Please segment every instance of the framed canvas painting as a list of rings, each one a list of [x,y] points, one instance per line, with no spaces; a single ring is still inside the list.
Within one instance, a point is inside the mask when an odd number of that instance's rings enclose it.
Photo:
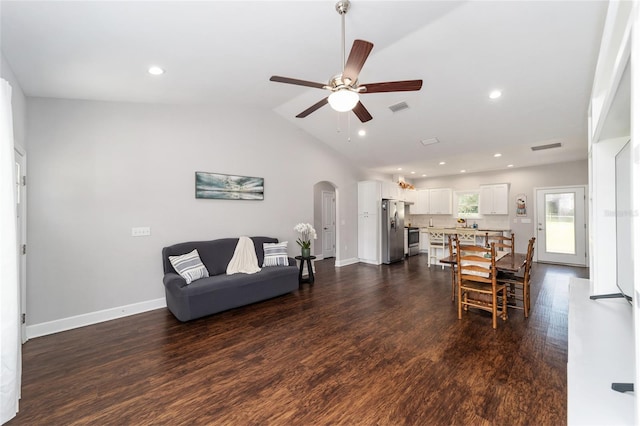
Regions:
[[[264,178],[257,177],[241,176],[204,172],[195,172],[195,194],[196,198],[209,199],[237,200],[264,200]]]

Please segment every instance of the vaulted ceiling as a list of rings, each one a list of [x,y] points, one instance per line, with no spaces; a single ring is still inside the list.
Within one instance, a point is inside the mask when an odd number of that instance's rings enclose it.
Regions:
[[[324,90],[269,82],[271,74],[324,83],[341,71],[341,19],[334,7],[336,1],[149,1],[77,2],[1,1],[1,48],[27,96],[136,102],[218,104],[240,111],[244,108],[272,110],[350,159],[355,165],[383,173],[401,173],[408,177],[436,176],[526,166],[587,158],[587,110],[607,5],[601,1],[352,1],[346,20],[347,51],[355,38],[371,41],[375,46],[361,73],[360,82],[419,79],[425,81],[420,92],[365,94],[360,97],[374,118],[363,125],[353,113],[337,113],[327,106],[302,119],[294,116],[327,95]],[[533,152],[530,147],[560,142],[561,148]],[[147,74],[149,65],[158,65],[166,71],[161,77]],[[389,106],[405,101],[409,108],[393,113]],[[503,93],[499,99],[489,99],[489,92],[498,89]],[[438,143],[424,146],[421,141],[437,138]]]

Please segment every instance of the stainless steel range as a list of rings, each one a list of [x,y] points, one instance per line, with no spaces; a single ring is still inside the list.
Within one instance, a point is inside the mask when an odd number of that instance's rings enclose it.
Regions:
[[[419,237],[420,233],[418,227],[407,227],[408,235],[408,256],[413,256],[419,254]]]

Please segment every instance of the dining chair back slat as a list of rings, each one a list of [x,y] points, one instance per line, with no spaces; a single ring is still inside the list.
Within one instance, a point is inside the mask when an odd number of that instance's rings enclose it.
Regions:
[[[510,236],[496,235],[489,235],[489,232],[485,232],[485,247],[489,247],[490,243],[495,243],[496,250],[501,251],[506,251],[511,253],[515,253],[515,234],[512,232]]]
[[[472,245],[461,245],[456,237],[456,252],[458,303],[458,318],[462,320],[462,311],[467,311],[469,307],[477,308],[491,312],[492,316],[492,327],[497,329],[497,318],[499,314],[504,321],[507,317],[506,294],[505,284],[497,282],[496,257],[496,250],[495,243],[490,243],[489,248]]]

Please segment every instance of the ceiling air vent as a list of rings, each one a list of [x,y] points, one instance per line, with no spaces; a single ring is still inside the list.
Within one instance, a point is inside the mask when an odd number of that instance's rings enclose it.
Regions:
[[[409,108],[408,104],[404,101],[397,103],[389,106],[389,108],[393,113]]]
[[[554,143],[545,145],[541,145],[532,147],[531,148],[532,151],[536,151],[550,149],[557,148],[562,146],[562,144],[558,142],[559,143]]]
[[[440,142],[438,138],[436,137],[432,137],[434,138],[425,139],[420,141],[421,144],[425,146],[426,146],[439,143]]]

